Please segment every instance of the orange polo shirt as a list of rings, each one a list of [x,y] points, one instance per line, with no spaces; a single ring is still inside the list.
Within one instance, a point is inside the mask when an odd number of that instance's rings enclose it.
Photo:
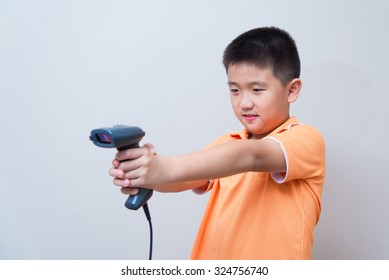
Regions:
[[[207,189],[195,189],[194,192],[199,193],[211,190],[210,197],[196,238],[192,250],[191,259],[310,259],[313,242],[313,231],[319,219],[321,208],[321,196],[325,174],[325,145],[321,134],[313,127],[299,123],[296,118],[292,117],[286,122],[267,136],[280,144],[283,150],[287,164],[287,172],[282,174],[273,174],[262,172],[253,172],[243,173],[211,181]],[[248,132],[244,130],[239,133],[225,135],[214,142],[211,146],[239,139],[248,139]]]

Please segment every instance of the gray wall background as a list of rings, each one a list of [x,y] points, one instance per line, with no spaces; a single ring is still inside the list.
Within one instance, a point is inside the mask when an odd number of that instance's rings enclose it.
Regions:
[[[161,155],[173,155],[198,150],[226,131],[241,129],[230,108],[228,88],[221,58],[225,46],[236,36],[249,29],[260,26],[274,25],[288,30],[297,41],[302,61],[303,92],[291,112],[304,122],[317,126],[326,137],[328,173],[323,196],[323,212],[315,233],[315,245],[313,255],[314,259],[389,259],[388,188],[386,173],[389,169],[387,143],[389,35],[388,1],[247,1],[172,1],[90,0],[44,1],[0,0],[0,15],[0,259],[147,259],[149,236],[148,225],[142,211],[132,212],[123,207],[125,199],[107,174],[115,150],[100,149],[91,144],[88,138],[91,129],[120,123],[141,126],[146,132],[145,142],[153,143]],[[154,259],[187,259],[208,197],[187,192],[176,194],[155,194],[150,203],[154,229]]]

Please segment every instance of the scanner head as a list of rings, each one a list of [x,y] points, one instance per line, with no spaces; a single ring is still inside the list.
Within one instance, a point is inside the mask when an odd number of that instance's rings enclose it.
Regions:
[[[118,125],[111,127],[107,127],[91,130],[90,140],[97,146],[105,148],[116,148],[120,151],[126,149],[139,147],[139,143],[145,135],[145,132],[140,128],[135,126]]]

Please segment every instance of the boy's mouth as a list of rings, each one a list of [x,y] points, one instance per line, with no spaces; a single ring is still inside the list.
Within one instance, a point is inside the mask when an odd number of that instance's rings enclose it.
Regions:
[[[243,114],[244,119],[250,122],[254,121],[258,116],[259,115],[253,114]]]

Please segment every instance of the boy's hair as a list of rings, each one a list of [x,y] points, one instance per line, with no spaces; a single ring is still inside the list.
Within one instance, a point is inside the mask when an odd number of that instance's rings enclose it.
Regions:
[[[284,30],[274,27],[261,27],[245,32],[232,41],[227,47],[224,52],[223,61],[226,71],[228,71],[228,67],[235,64],[245,63],[254,65],[258,67],[271,70],[274,76],[278,78],[284,86],[285,85],[295,78],[299,78],[300,74],[300,61],[298,51],[294,39]]]

